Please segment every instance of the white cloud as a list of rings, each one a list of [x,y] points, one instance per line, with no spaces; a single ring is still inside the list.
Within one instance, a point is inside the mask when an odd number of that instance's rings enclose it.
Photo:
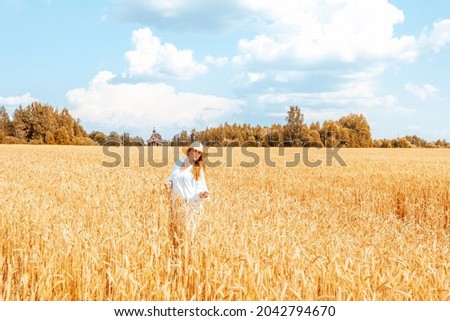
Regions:
[[[431,31],[425,30],[419,39],[410,35],[398,36],[394,35],[394,26],[405,21],[405,14],[387,0],[373,0],[369,1],[353,0],[278,0],[231,0],[227,1],[193,0],[117,0],[119,15],[126,16],[133,22],[145,20],[146,24],[185,31],[193,29],[217,33],[217,29],[223,27],[228,30],[241,30],[245,28],[249,33],[258,32],[253,36],[239,41],[238,47],[239,53],[232,60],[235,64],[281,61],[302,64],[316,63],[326,60],[353,62],[359,59],[392,60],[407,62],[413,61],[425,46],[437,50],[450,41],[450,20],[443,20],[435,23]]]
[[[260,96],[260,102],[270,104],[289,104],[293,101],[299,101],[308,106],[315,106],[319,105],[324,106],[350,106],[363,107],[386,106],[393,106],[397,100],[392,95],[388,95],[379,97],[375,93],[375,89],[373,84],[367,81],[368,82],[354,82],[343,85],[338,89],[334,91],[309,92],[277,93],[273,93],[265,94]]]
[[[0,95],[0,106],[4,105],[5,106],[26,106],[35,101],[39,100],[33,97],[32,97],[30,93],[27,93],[20,96],[16,96],[2,97]]]
[[[302,112],[304,116],[306,124],[310,124],[317,121],[322,122],[326,120],[336,120],[345,115],[349,112],[344,110],[334,108],[330,108],[318,110],[314,110],[309,108],[305,108],[300,106]],[[285,119],[288,110],[284,110],[286,111],[280,112],[268,113],[268,116],[272,117],[281,118]]]
[[[387,90],[380,76],[393,66],[405,63],[423,63],[418,57],[424,53],[437,52],[450,42],[450,19],[438,21],[419,34],[398,33],[404,29],[405,16],[401,9],[386,0],[363,1],[359,0],[236,0],[222,1],[200,0],[116,0],[122,18],[152,26],[165,31],[169,37],[174,31],[188,37],[195,31],[195,40],[203,36],[207,45],[210,34],[223,42],[201,60],[189,50],[190,55],[175,60],[187,62],[183,64],[188,72],[177,72],[166,57],[172,53],[174,57],[181,51],[170,38],[174,45],[163,43],[148,29],[147,35],[143,32],[134,40],[136,48],[127,53],[130,74],[159,76],[165,81],[169,78],[188,79],[205,72],[208,67],[220,77],[229,77],[228,83],[223,80],[217,84],[231,84],[235,93],[260,106],[262,113],[281,110],[283,106],[294,104],[306,106],[310,119],[333,119],[346,113],[367,111],[371,115],[413,115],[416,111],[391,94],[402,77],[400,65]],[[433,86],[409,84],[404,88],[421,99],[428,99],[437,90]],[[172,87],[159,83],[173,90],[168,103],[184,93],[176,93]],[[117,84],[116,90],[125,90],[126,84]],[[148,86],[157,86],[157,84],[140,84]],[[200,41],[195,41],[195,45],[202,45]]]
[[[430,31],[426,28],[419,38],[420,45],[425,48],[429,48],[436,52],[437,52],[445,45],[450,42],[450,19],[446,19],[433,23],[433,29]]]
[[[410,61],[414,59],[418,54],[414,37],[394,37],[393,25],[404,21],[403,13],[385,0],[362,1],[354,0],[297,1],[293,0],[269,1],[257,1],[246,0],[242,2],[253,12],[265,18],[268,22],[262,32],[252,39],[242,39],[239,43],[240,60],[247,60],[251,59],[261,62],[271,62],[277,60],[291,61],[300,64],[314,63],[325,60],[339,60],[345,62],[352,62],[359,58],[383,59],[392,58]]]
[[[263,73],[253,73],[251,72],[247,74],[249,84],[250,83],[252,83],[257,82],[266,78],[266,75]]]
[[[413,95],[417,97],[422,100],[426,100],[426,99],[434,94],[437,90],[435,87],[430,84],[425,84],[421,86],[412,83],[408,83],[406,84],[405,85],[405,89]]]
[[[284,70],[280,70],[282,71],[277,71],[275,72],[273,77],[274,81],[282,83],[288,83],[291,81],[300,80],[298,79],[303,79],[306,77],[306,73],[301,71],[291,70],[286,71]]]
[[[229,62],[229,58],[224,56],[222,57],[218,57],[216,58],[210,55],[207,55],[204,60],[205,62],[205,63],[217,66],[217,67],[221,68],[228,64]]]
[[[318,122],[316,121],[322,122],[328,120],[337,120],[342,117],[350,113],[346,110],[336,109],[312,110],[313,109],[304,108],[303,107],[302,112],[304,113],[304,117],[308,120],[307,123]]]
[[[240,112],[240,106],[245,105],[243,101],[210,95],[206,95],[184,92],[178,92],[172,87],[163,83],[157,83],[153,84],[144,82],[135,84],[122,83],[114,84],[110,82],[117,76],[108,71],[102,71],[94,77],[87,88],[81,88],[70,90],[65,97],[75,106],[73,114],[87,122],[113,127],[131,127],[144,129],[154,126],[174,126],[181,129],[192,128]]]
[[[274,61],[274,60],[279,58],[285,54],[291,49],[293,44],[289,43],[285,43],[282,41],[277,41],[265,35],[257,35],[253,40],[249,41],[245,39],[241,39],[238,45],[239,51],[246,54],[240,56],[248,60],[250,56],[257,61],[268,62]]]
[[[396,97],[390,94],[384,95],[377,94],[377,85],[369,80],[359,79],[356,77],[354,82],[349,82],[340,86],[337,90],[312,92],[295,92],[281,93],[275,92],[269,93],[259,96],[259,101],[262,105],[285,106],[296,104],[301,107],[308,122],[315,121],[323,121],[329,119],[336,119],[350,113],[369,113],[373,115],[395,115],[410,116],[416,113],[416,110],[410,107],[402,106]]]
[[[240,54],[242,55],[234,56],[231,60],[232,64],[236,66],[243,66],[247,64],[248,63],[252,62],[253,58],[252,58],[251,54]]]
[[[182,50],[178,50],[173,44],[167,43],[162,44],[159,38],[153,35],[152,31],[148,28],[144,28],[133,31],[132,40],[136,50],[126,52],[125,57],[129,64],[129,73],[132,75],[142,75],[174,78],[184,80],[190,79],[199,74],[206,73],[208,67],[193,60],[193,54],[192,50],[186,49]]]
[[[346,79],[353,82],[368,81],[377,77],[381,75],[386,71],[387,65],[383,63],[374,63],[359,69],[357,71],[353,71],[345,73],[342,73],[340,77],[343,79]]]

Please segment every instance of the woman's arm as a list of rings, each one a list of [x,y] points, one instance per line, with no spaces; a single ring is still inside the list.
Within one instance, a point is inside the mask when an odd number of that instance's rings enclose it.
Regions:
[[[171,170],[171,172],[168,178],[164,181],[164,185],[167,189],[171,189],[173,186],[173,181],[172,183],[174,173],[176,172],[179,166],[178,165],[176,161]]]

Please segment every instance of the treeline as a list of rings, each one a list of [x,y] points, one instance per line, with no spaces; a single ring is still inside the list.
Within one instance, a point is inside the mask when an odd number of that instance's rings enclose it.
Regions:
[[[137,136],[130,137],[128,133],[120,134],[114,131],[110,132],[108,135],[100,131],[93,131],[89,134],[89,138],[93,140],[96,145],[101,145],[103,146],[106,142],[110,145],[116,145],[143,146],[145,145],[144,138]]]
[[[303,114],[298,106],[290,106],[286,116],[285,124],[274,124],[267,126],[244,124],[225,124],[199,131],[193,129],[189,131],[185,130],[174,136],[170,141],[164,140],[164,143],[178,146],[188,144],[195,140],[199,140],[209,145],[226,146],[256,146],[271,147],[275,146],[298,147],[302,146],[327,147],[345,146],[355,148],[364,147],[397,148],[423,147],[427,148],[450,147],[449,143],[445,139],[429,142],[415,135],[391,139],[372,139],[370,126],[362,114],[352,114],[342,117],[337,120],[327,120],[322,123],[314,122],[309,125],[305,123]],[[24,108],[20,107],[15,110],[11,120],[4,106],[0,108],[0,144],[49,144],[72,145],[103,145],[107,143],[121,145],[145,145],[144,139],[138,136],[131,137],[127,134],[121,135],[114,131],[107,134],[100,131],[93,131],[88,134],[83,128],[79,120],[75,120],[66,108],[59,110],[49,105],[45,105],[35,102]]]
[[[189,133],[185,130],[174,136],[171,143],[175,145],[183,145],[187,142],[198,140],[214,145],[229,146],[257,146],[270,147],[274,146],[335,147],[339,146],[356,148],[365,147],[396,148],[407,148],[416,147],[425,148],[450,147],[450,143],[440,140],[429,142],[414,135],[391,139],[372,139],[370,125],[362,114],[351,114],[342,117],[337,120],[327,120],[322,123],[314,122],[308,125],[304,122],[304,116],[298,106],[290,106],[285,124],[274,124],[270,126],[252,126],[248,124],[225,124],[199,131],[192,129]]]
[[[450,148],[450,143],[443,139],[444,140],[437,139],[439,140],[429,142],[415,135],[407,135],[407,136],[391,139],[379,139],[373,141],[373,147],[386,148],[446,148]]]
[[[82,145],[95,145],[94,141],[88,135],[81,125],[79,120],[74,119],[66,108],[59,110],[49,105],[43,105],[37,102],[33,102],[25,108],[20,107],[15,109],[11,120],[4,107],[0,107],[0,143],[9,144],[23,144],[27,143],[34,144]]]
[[[368,123],[363,115],[351,114],[342,118],[337,121],[325,121],[322,125],[318,122],[314,122],[309,125],[305,124],[303,114],[298,106],[290,106],[284,125],[278,124],[273,124],[270,126],[252,126],[248,124],[236,124],[230,125],[226,123],[214,128],[207,128],[203,131],[197,132],[194,128],[189,135],[185,130],[173,138],[174,145],[187,139],[191,140],[195,138],[207,142],[213,142],[223,146],[259,146],[273,147],[274,146],[290,146],[297,147],[304,146],[327,147],[341,146],[356,147],[372,147],[372,141],[370,127]]]

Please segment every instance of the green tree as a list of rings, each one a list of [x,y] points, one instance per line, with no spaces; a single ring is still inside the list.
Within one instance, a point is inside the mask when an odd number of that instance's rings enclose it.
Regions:
[[[426,147],[424,146],[428,143],[423,139],[422,139],[415,135],[411,136],[405,136],[405,138],[409,141],[413,148],[414,147]]]
[[[108,135],[107,140],[108,142],[115,143],[118,145],[122,145],[123,143],[121,136],[115,131],[113,131]]]
[[[178,142],[179,146],[189,145],[189,136],[186,130],[182,130],[180,133],[178,138]]]
[[[283,139],[286,141],[290,141],[294,142],[294,146],[299,146],[302,139],[302,129],[304,120],[304,116],[301,112],[301,110],[297,105],[293,105],[289,107],[288,114],[286,118],[286,124],[284,127],[284,132]]]
[[[56,108],[49,105],[43,105],[38,102],[33,102],[25,108],[20,107],[14,111],[12,135],[16,137],[20,141],[36,143],[53,144],[62,141],[66,144],[76,143],[75,138],[88,138],[87,134],[81,126],[80,121],[76,121],[65,107],[60,113]],[[85,144],[89,140],[76,140]],[[69,137],[67,141],[66,132]],[[61,130],[65,127],[65,131]]]
[[[7,139],[7,137],[12,135],[13,133],[13,128],[12,123],[9,118],[9,116],[4,106],[3,105],[0,109],[0,144],[2,143],[6,143]]]
[[[310,129],[310,133],[311,139],[309,142],[310,145],[312,146],[319,147],[323,147],[323,143],[322,143],[319,131],[315,129]]]
[[[97,144],[101,146],[103,146],[107,140],[107,136],[102,132],[98,131],[93,131],[89,134],[89,138],[90,138]]]
[[[68,132],[66,127],[60,127],[55,131],[54,136],[54,138],[56,143],[62,145],[69,145],[71,142],[70,136]]]
[[[199,139],[199,134],[194,128],[193,130],[192,128],[191,133],[189,137],[191,142],[196,141]]]
[[[19,108],[15,109],[13,116],[14,136],[20,140],[23,141],[27,141],[29,140],[29,136],[30,126],[29,113],[27,113],[25,109],[20,106]]]
[[[337,122],[330,120],[328,120],[323,123],[321,128],[319,132],[320,136],[322,142],[325,147],[334,147],[339,145],[339,143],[343,140],[342,137],[342,130],[340,126]]]
[[[284,142],[283,136],[284,138],[284,127],[279,124],[273,124],[268,130],[268,131],[264,139],[264,146],[272,146],[270,147],[278,146]]]
[[[340,118],[338,122],[341,128],[347,129],[349,143],[348,146],[351,147],[371,147],[372,143],[371,132],[370,127],[365,117],[361,114],[352,114]]]

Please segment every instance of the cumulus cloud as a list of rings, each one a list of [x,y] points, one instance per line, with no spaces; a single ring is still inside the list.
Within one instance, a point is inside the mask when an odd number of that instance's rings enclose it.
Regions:
[[[384,0],[376,0],[367,2],[357,1],[304,1],[282,0],[283,6],[280,2],[243,0],[244,4],[253,12],[264,17],[267,22],[263,31],[252,39],[241,39],[238,46],[240,54],[238,61],[247,60],[262,62],[272,62],[281,59],[302,65],[319,62],[325,60],[337,60],[345,62],[353,62],[359,58],[384,59],[393,58],[411,61],[418,55],[414,37],[403,36],[399,38],[394,36],[393,26],[404,21],[403,12]]]
[[[329,90],[278,92],[279,91],[269,92],[259,96],[259,103],[266,106],[286,106],[294,104],[300,105],[310,121],[322,121],[328,119],[336,119],[346,114],[353,113],[367,113],[389,115],[400,115],[409,116],[415,114],[416,110],[410,107],[402,105],[394,95],[390,94],[380,94],[378,84],[372,78],[381,71],[377,68],[360,73],[349,74],[343,77],[345,81]]]
[[[125,57],[129,65],[129,74],[134,75],[155,76],[173,78],[184,80],[190,79],[199,74],[203,74],[207,71],[207,67],[193,60],[193,51],[188,49],[179,50],[173,44],[167,43],[161,43],[160,39],[154,35],[149,28],[144,28],[133,31],[132,40],[135,47],[134,51],[129,51],[125,53]]]
[[[207,32],[217,32],[217,28],[227,28],[231,30],[241,30],[245,28],[249,34],[256,33],[255,35],[239,41],[238,46],[239,54],[232,58],[233,63],[241,65],[256,62],[265,63],[279,61],[303,65],[329,60],[347,62],[353,62],[359,59],[392,60],[407,62],[413,61],[421,52],[424,47],[438,50],[450,41],[450,19],[435,22],[431,30],[425,29],[418,39],[411,35],[398,36],[394,35],[394,26],[405,21],[405,13],[386,0],[359,1],[355,0],[281,0],[277,1],[267,0],[237,0],[221,1],[199,0],[116,0],[119,15],[129,16],[133,22],[145,20],[148,24],[160,27],[187,30],[197,28]]]
[[[7,106],[26,106],[35,101],[39,100],[33,97],[32,97],[30,93],[28,93],[18,96],[0,97],[0,105]]]
[[[208,67],[215,73],[216,68],[230,67],[226,73],[235,92],[260,105],[266,112],[281,110],[280,106],[287,106],[293,103],[308,107],[311,118],[335,118],[343,113],[367,110],[372,113],[412,115],[415,111],[409,106],[405,106],[388,92],[381,93],[376,90],[384,87],[378,81],[383,73],[394,64],[420,62],[417,58],[424,53],[437,52],[450,42],[450,19],[438,21],[418,35],[398,34],[394,28],[405,21],[405,13],[387,0],[301,0],[237,0],[221,1],[199,0],[116,0],[116,14],[130,21],[143,23],[169,32],[185,32],[188,36],[193,29],[217,36],[224,36],[217,31],[229,31],[227,41],[235,41],[233,50],[227,47],[214,48],[214,55],[208,55],[199,61],[191,50],[177,48],[174,44],[164,43],[147,28],[136,30],[133,34],[134,49],[124,54],[130,66],[127,74],[158,77],[163,81],[170,79],[190,79],[206,72]],[[206,99],[204,95],[177,92],[174,88],[163,83],[113,84],[111,79],[100,79],[97,84],[92,83],[79,98],[78,106],[87,106],[88,95],[107,96],[103,90],[98,89],[101,84],[113,92],[128,92],[128,97],[122,101],[121,105],[130,105],[127,100],[134,101],[134,96],[142,95],[141,100],[155,99],[156,91],[169,98],[163,105],[172,108],[179,97],[195,96],[198,101]],[[437,89],[430,85],[407,84],[404,88],[421,99],[428,99]],[[232,109],[218,108],[226,114],[238,108],[244,103],[232,100]],[[134,116],[143,109],[142,103],[136,98],[136,107],[132,108]],[[210,110],[199,107],[191,107],[200,114]],[[210,99],[224,99],[216,96],[206,96]],[[149,98],[143,91],[153,92]],[[166,119],[162,111],[161,119]]]
[[[111,83],[117,77],[109,71],[102,71],[93,78],[87,88],[72,89],[67,93],[66,97],[75,107],[73,112],[75,116],[94,124],[116,127],[132,127],[145,129],[151,126],[174,126],[181,129],[190,128],[238,113],[244,102],[240,100],[235,100],[222,97],[185,92],[177,92],[173,87],[163,83],[149,83],[143,82],[135,84],[121,83]]]
[[[251,72],[247,74],[249,84],[250,83],[252,83],[257,82],[266,78],[266,75],[263,73],[253,73]]]
[[[446,19],[434,23],[432,29],[430,30],[427,28],[423,31],[419,39],[420,45],[425,48],[429,48],[436,52],[440,51],[443,46],[450,42],[450,19]]]
[[[207,55],[204,60],[205,60],[205,63],[213,65],[218,67],[221,68],[228,64],[229,60],[229,58],[224,56],[222,57],[218,57],[216,58],[210,55]]]
[[[369,82],[355,82],[341,85],[337,90],[333,91],[309,92],[274,93],[270,93],[260,96],[260,102],[267,104],[288,104],[293,101],[299,101],[308,106],[315,106],[319,105],[324,106],[332,106],[336,107],[343,106],[357,106],[364,107],[387,106],[394,106],[396,99],[392,95],[378,96],[376,95],[374,85]]]
[[[319,121],[320,122],[327,120],[336,120],[350,112],[345,110],[334,108],[327,108],[316,110],[309,108],[302,107],[301,110],[305,117],[306,123],[310,123]],[[268,113],[268,116],[281,119],[285,120],[288,111],[287,109],[281,112],[274,112]]]
[[[425,100],[434,94],[437,90],[435,87],[430,84],[418,85],[412,83],[409,83],[405,84],[405,89],[413,95],[424,101]]]

